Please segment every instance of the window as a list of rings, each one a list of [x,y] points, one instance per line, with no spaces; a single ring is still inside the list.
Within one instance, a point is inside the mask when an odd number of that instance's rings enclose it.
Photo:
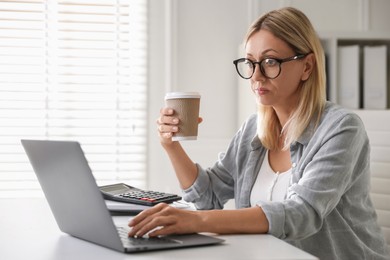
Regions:
[[[9,0],[0,2],[0,197],[42,196],[40,187],[21,145],[20,139],[36,139],[75,140],[80,142],[99,185],[117,182],[127,182],[144,188],[146,179],[147,93],[147,1],[140,0]]]

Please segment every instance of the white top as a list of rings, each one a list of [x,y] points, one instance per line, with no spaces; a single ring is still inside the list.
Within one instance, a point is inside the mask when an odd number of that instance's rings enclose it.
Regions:
[[[255,206],[259,201],[282,201],[286,198],[287,190],[289,186],[291,177],[291,169],[285,172],[275,172],[271,167],[269,163],[268,149],[258,175],[251,192],[250,200],[251,206]]]

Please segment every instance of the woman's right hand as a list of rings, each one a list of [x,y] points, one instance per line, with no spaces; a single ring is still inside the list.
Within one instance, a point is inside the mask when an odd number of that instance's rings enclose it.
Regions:
[[[173,143],[172,138],[173,134],[179,131],[179,127],[178,126],[179,122],[179,118],[178,118],[174,116],[174,112],[173,108],[165,107],[160,110],[160,116],[157,120],[157,128],[160,139],[161,144],[169,144]],[[201,123],[203,120],[200,116],[197,123]]]
[[[157,128],[160,139],[161,144],[170,144],[173,142],[172,139],[173,134],[178,131],[178,127],[179,119],[173,116],[174,114],[174,110],[170,108],[166,107],[165,107],[160,110],[160,116],[157,120],[157,124],[158,126]]]

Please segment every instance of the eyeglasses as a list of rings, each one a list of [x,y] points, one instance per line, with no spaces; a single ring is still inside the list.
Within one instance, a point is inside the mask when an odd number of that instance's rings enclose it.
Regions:
[[[281,65],[282,63],[296,60],[304,58],[308,54],[299,54],[294,56],[283,59],[271,58],[266,58],[261,60],[257,62],[252,61],[246,58],[241,58],[233,61],[236,68],[237,72],[242,78],[246,79],[250,79],[253,75],[255,71],[256,64],[258,64],[262,73],[266,78],[271,79],[275,79],[280,75],[281,71]]]

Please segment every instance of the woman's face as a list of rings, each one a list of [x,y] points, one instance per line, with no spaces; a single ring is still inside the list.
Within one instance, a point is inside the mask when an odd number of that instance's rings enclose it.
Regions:
[[[260,70],[259,65],[256,65],[255,71],[251,79],[251,87],[253,92],[255,93],[257,102],[263,105],[290,111],[296,107],[299,96],[299,88],[302,81],[307,79],[305,75],[305,62],[306,58],[285,62],[281,64],[281,71],[278,77],[274,79],[269,79],[264,76]],[[285,59],[297,55],[285,42],[275,36],[267,30],[261,29],[249,38],[246,45],[246,58],[252,61],[260,61],[267,58]]]

